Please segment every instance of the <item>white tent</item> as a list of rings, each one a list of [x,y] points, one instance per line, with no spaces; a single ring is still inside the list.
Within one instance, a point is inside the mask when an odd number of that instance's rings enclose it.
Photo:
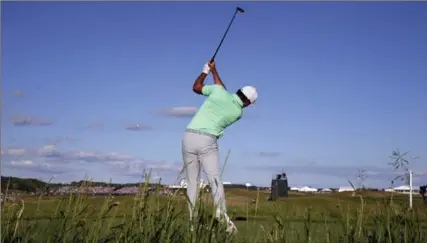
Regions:
[[[395,192],[404,193],[408,193],[409,195],[410,190],[410,186],[406,185],[401,185],[403,186],[399,186],[392,189]],[[418,194],[419,192],[419,187],[415,186],[413,186],[412,191],[414,193]]]
[[[298,190],[301,192],[317,192],[318,190],[319,189],[309,187],[307,186],[303,187]]]
[[[174,184],[170,185],[168,185],[168,188],[173,189],[187,188],[187,186],[188,184],[186,179],[183,179],[181,180],[179,185]],[[204,179],[200,179],[199,184],[199,188],[205,188],[208,184]]]
[[[338,190],[338,192],[354,192],[355,191],[354,188],[350,187],[340,187]]]
[[[180,183],[180,185],[182,188],[186,188],[187,186],[187,180],[186,179],[182,179]]]
[[[393,188],[394,191],[409,191],[410,189],[411,188],[407,185],[404,185],[400,186]]]
[[[320,191],[323,192],[331,192],[333,191],[329,188],[324,188]]]
[[[203,179],[200,179],[199,188],[203,189],[204,188],[208,185],[208,182]]]
[[[292,187],[291,186],[290,191],[298,191],[301,189],[297,187]]]

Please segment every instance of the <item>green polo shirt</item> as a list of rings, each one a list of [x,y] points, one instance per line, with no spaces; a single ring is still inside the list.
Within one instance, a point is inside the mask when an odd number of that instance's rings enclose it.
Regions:
[[[228,91],[222,85],[205,85],[202,90],[202,94],[208,97],[207,98],[191,121],[187,127],[188,129],[192,129],[211,134],[220,138],[223,135],[225,128],[239,120],[243,114],[243,103],[237,95]]]

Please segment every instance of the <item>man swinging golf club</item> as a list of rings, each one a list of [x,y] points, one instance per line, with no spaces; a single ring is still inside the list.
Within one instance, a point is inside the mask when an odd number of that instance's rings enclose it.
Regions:
[[[190,220],[194,217],[195,206],[199,192],[199,187],[198,183],[200,178],[201,167],[203,167],[210,185],[212,195],[216,210],[215,217],[221,222],[227,222],[227,232],[232,233],[237,231],[236,227],[227,214],[224,190],[221,175],[221,168],[217,140],[223,135],[225,128],[239,120],[242,116],[244,108],[254,103],[258,96],[255,88],[251,86],[245,86],[234,93],[227,91],[216,69],[214,60],[204,65],[203,71],[194,82],[193,89],[195,93],[203,95],[207,97],[203,104],[200,108],[187,127],[182,142],[182,150],[184,165],[187,176],[187,194],[189,201]],[[214,85],[205,85],[204,82],[210,71],[213,75]]]

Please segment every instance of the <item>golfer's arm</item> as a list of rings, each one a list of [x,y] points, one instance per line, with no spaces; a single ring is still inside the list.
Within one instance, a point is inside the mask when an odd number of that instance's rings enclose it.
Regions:
[[[214,84],[224,86],[222,87],[226,88],[221,79],[217,71],[216,72],[216,68],[215,70],[211,70],[213,76],[214,82]]]
[[[207,75],[208,74],[202,73],[196,78],[196,80],[194,82],[193,87],[193,91],[198,94],[202,94],[202,90],[204,85],[204,80],[206,79]]]

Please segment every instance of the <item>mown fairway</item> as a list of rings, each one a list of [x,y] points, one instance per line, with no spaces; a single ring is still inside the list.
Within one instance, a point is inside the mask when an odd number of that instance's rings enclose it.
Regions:
[[[231,189],[226,192],[230,216],[248,219],[244,221],[235,221],[239,231],[234,237],[227,236],[222,229],[211,225],[210,209],[200,213],[197,225],[203,225],[199,230],[189,231],[185,198],[180,192],[173,196],[164,196],[150,195],[106,197],[102,196],[74,196],[28,197],[22,198],[24,203],[6,203],[2,210],[2,242],[10,242],[14,237],[23,241],[40,242],[196,242],[401,242],[427,242],[427,207],[418,196],[414,196],[414,210],[408,211],[408,196],[375,192],[362,192],[353,197],[348,193],[316,194],[291,194],[289,198],[273,202],[266,201],[267,193],[237,189]],[[210,206],[209,195],[204,195],[203,203]]]

